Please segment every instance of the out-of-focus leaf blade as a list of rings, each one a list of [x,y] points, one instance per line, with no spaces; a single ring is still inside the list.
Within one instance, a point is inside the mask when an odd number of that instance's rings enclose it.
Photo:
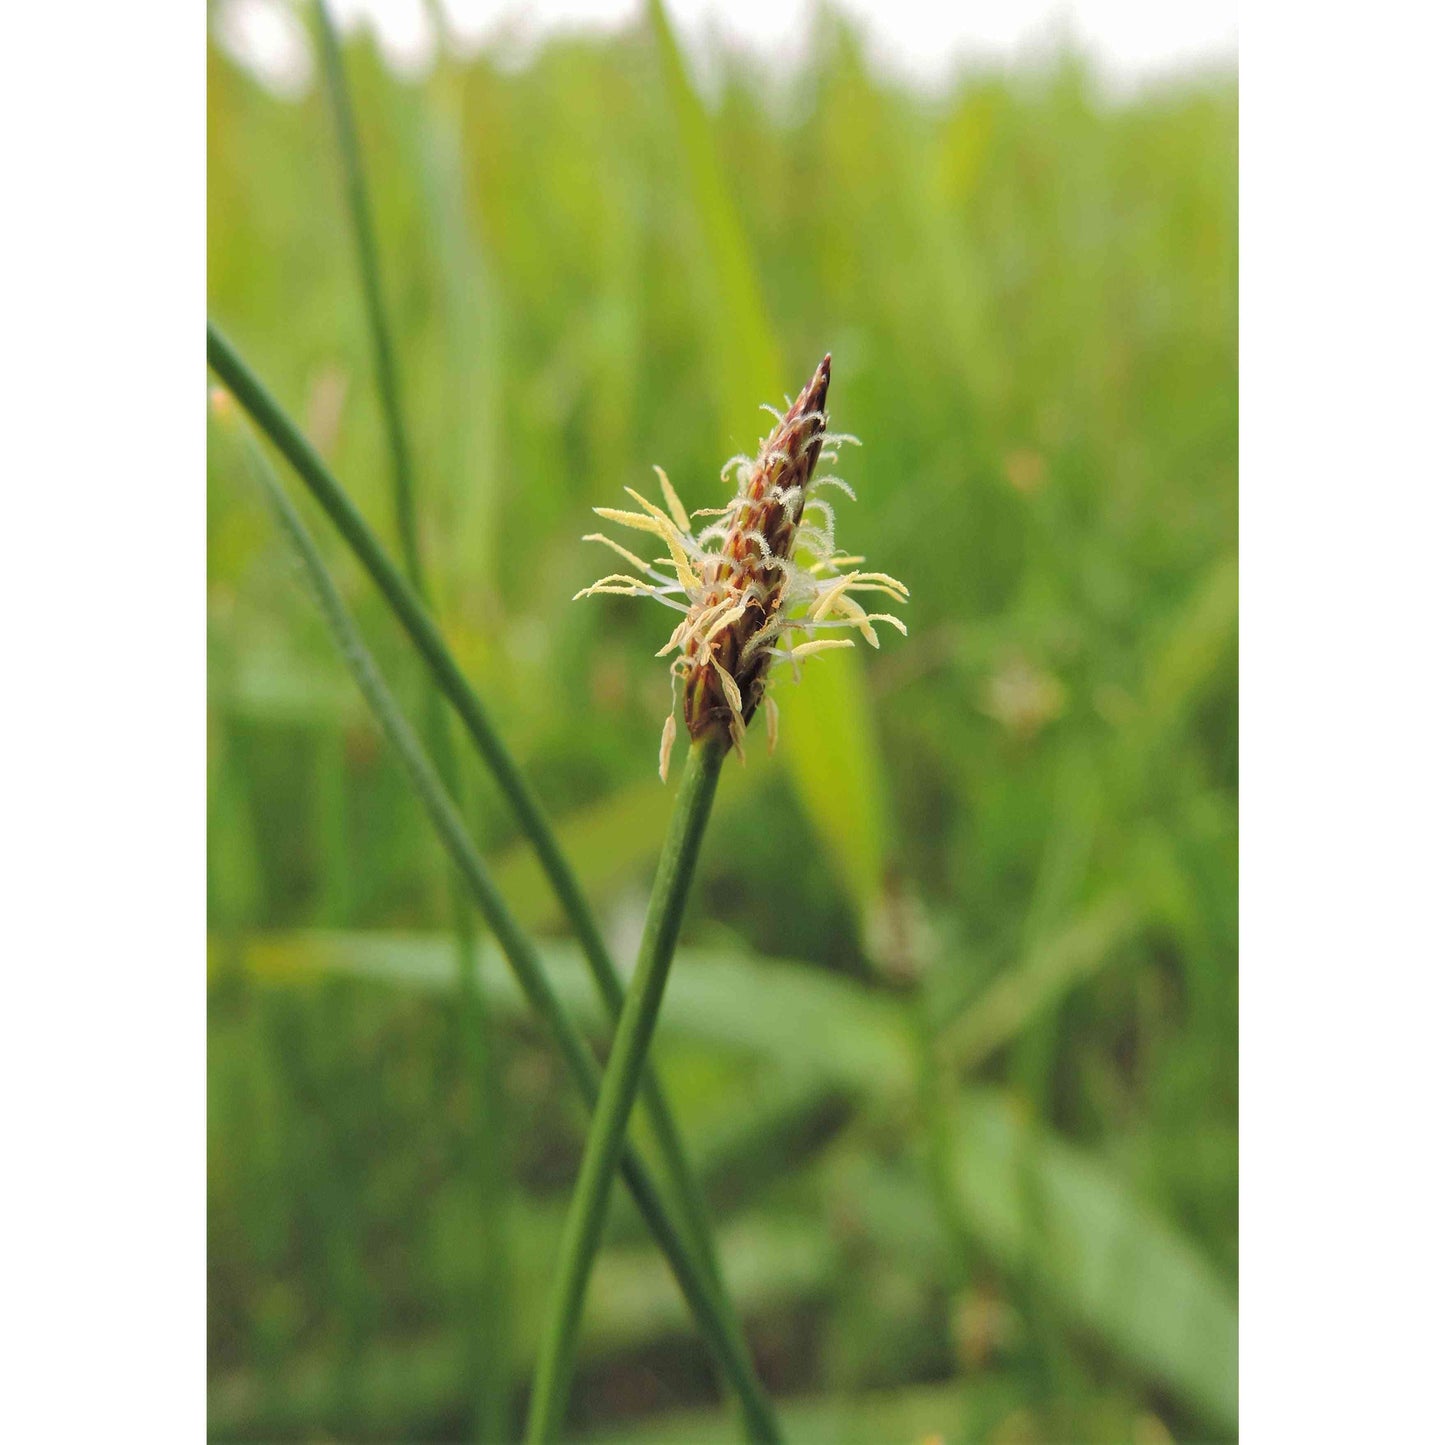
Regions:
[[[338,669],[320,665],[275,641],[251,646],[221,668],[214,668],[208,680],[208,700],[212,708],[233,718],[281,726],[335,726],[363,720],[364,709]]]
[[[705,111],[688,74],[661,0],[649,0],[648,15],[661,58],[665,86],[707,265],[702,286],[722,417],[720,444],[724,456],[748,447],[758,428],[759,403],[781,404],[785,391],[795,391],[807,378],[802,374],[789,386],[783,374],[781,351],[765,309],[759,280],[733,197],[721,171]],[[782,746],[797,790],[827,856],[860,914],[874,902],[881,890],[887,820],[882,767],[857,654],[843,651],[814,661],[797,687],[783,690],[780,705],[786,708]],[[839,357],[837,389],[846,390],[846,359]]]
[[[661,0],[648,0],[648,16],[660,57],[669,110],[675,125],[685,181],[695,209],[697,225],[708,263],[701,276],[706,322],[713,341],[712,364],[716,380],[723,435],[733,451],[745,445],[758,428],[762,401],[778,406],[785,384],[780,349],[764,307],[761,287],[735,203],[721,169],[705,111],[691,81]]]
[[[1109,1169],[1077,1148],[1031,1125],[1015,1103],[995,1090],[970,1090],[952,1118],[954,1173],[961,1219],[1000,1265],[1040,1278],[1073,1323],[1217,1425],[1232,1428],[1237,1411],[1236,1311],[1227,1288],[1195,1246],[1144,1207]],[[696,949],[679,952],[659,1031],[661,1044],[695,1041],[752,1054],[858,1096],[905,1096],[914,1079],[914,1045],[909,1021],[890,997],[803,966],[749,960]],[[451,985],[449,945],[441,938],[313,932],[250,941],[242,946],[242,961],[263,976],[295,982],[328,973],[368,978],[445,994]],[[547,967],[565,1004],[593,1024],[602,1023],[580,962],[569,946],[548,949]],[[522,1003],[499,969],[483,967],[499,1008],[521,1015]],[[1124,926],[1100,913],[1095,923]]]
[[[1019,1097],[994,1089],[970,1089],[947,1106],[951,1161],[948,1178],[959,1224],[995,1266],[1030,1282],[1053,1302],[1066,1322],[1123,1363],[1128,1373],[1166,1391],[1212,1429],[1233,1431],[1237,1423],[1237,1309],[1226,1282],[1192,1242],[1153,1212],[1111,1167],[1031,1120]],[[924,1172],[854,1154],[836,1160],[832,1189],[847,1201],[860,1230],[891,1259],[909,1259],[914,1270],[942,1270],[949,1244]]]
[[[964,1221],[992,1256],[1007,1268],[1029,1272],[1079,1326],[1221,1429],[1237,1426],[1237,1309],[1225,1284],[1196,1247],[1137,1200],[1103,1163],[1031,1124],[1010,1099],[994,1091],[965,1092],[956,1119],[955,1182]]]
[[[465,1398],[470,1383],[464,1342],[459,1334],[374,1345],[361,1357],[353,1425],[381,1435],[414,1429],[419,1419],[442,1418]],[[823,1293],[837,1267],[832,1243],[807,1220],[749,1217],[720,1232],[719,1243],[731,1291],[743,1316],[803,1305]],[[599,1258],[581,1342],[583,1360],[597,1360],[690,1332],[689,1317],[665,1264],[652,1246],[641,1246],[609,1249]],[[247,1370],[213,1379],[208,1395],[208,1427],[212,1438],[240,1432],[267,1437],[327,1434],[336,1426],[335,1361],[317,1355],[294,1362],[277,1377],[264,1380]],[[562,1222],[555,1212],[544,1219],[534,1210],[515,1219],[519,1273],[538,1285],[532,1295],[522,1294],[514,1323],[517,1355],[511,1368],[519,1385],[527,1377],[540,1330],[541,1289]]]
[[[444,63],[431,80],[435,104],[422,110],[413,132],[418,171],[436,263],[437,282],[443,298],[442,317],[445,364],[446,423],[438,428],[447,450],[445,461],[453,482],[450,504],[456,512],[438,532],[450,566],[465,564],[465,576],[485,581],[493,575],[497,548],[502,441],[505,419],[502,379],[507,369],[502,301],[485,248],[466,214],[459,77]]]
[[[754,1055],[848,1092],[889,1094],[906,1090],[914,1077],[909,1023],[893,999],[845,979],[805,966],[750,959],[703,949],[679,949],[670,980],[667,1001],[659,1025],[659,1044],[690,1040]],[[452,984],[446,942],[434,936],[316,931],[249,940],[240,946],[244,965],[263,976],[296,982],[324,974],[342,974],[443,994]],[[602,1011],[579,956],[570,944],[553,944],[542,948],[544,964],[563,1003],[590,1027],[602,1026]],[[482,972],[498,1008],[518,1018],[525,1016],[524,1002],[508,973],[484,960]]]
[[[987,1425],[1003,1416],[1023,1398],[1023,1390],[1015,1380],[995,1379],[927,1386],[842,1399],[784,1401],[781,1414],[788,1440],[795,1445],[878,1445],[882,1442],[938,1441],[949,1445],[977,1438]],[[723,1413],[702,1414],[693,1412],[639,1427],[635,1425],[585,1437],[601,1445],[705,1445],[734,1439],[736,1425]]]
[[[1100,901],[1031,951],[1017,967],[1006,970],[946,1031],[941,1044],[949,1060],[963,1069],[973,1068],[1019,1031],[1032,1018],[1071,987],[1099,970],[1140,927],[1144,914],[1129,896],[1113,895]]]
[[[1207,573],[1173,623],[1153,658],[1145,682],[1143,715],[1152,741],[1166,736],[1188,710],[1195,697],[1226,661],[1236,661],[1233,645],[1238,622],[1238,562],[1233,556],[1221,560]]]
[[[656,864],[657,840],[662,836],[673,807],[673,794],[652,775],[587,807],[580,808],[557,821],[556,830],[562,848],[589,896],[606,897]],[[537,864],[531,847],[521,840],[496,859],[495,874],[499,888],[518,918],[529,927],[557,921],[562,915],[553,890]],[[752,798],[761,779],[761,769],[738,769],[720,795],[715,811],[722,816]]]

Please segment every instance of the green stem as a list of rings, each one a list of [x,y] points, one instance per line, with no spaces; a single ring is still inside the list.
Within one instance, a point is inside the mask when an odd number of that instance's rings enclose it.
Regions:
[[[323,68],[341,152],[348,206],[356,245],[375,366],[377,384],[393,466],[395,519],[407,571],[419,595],[425,599],[415,505],[410,452],[403,415],[400,386],[382,294],[379,263],[359,140],[336,33],[324,0],[315,0]]]
[[[212,321],[207,322],[207,362],[276,447],[286,457],[361,562],[417,648],[442,693],[453,706],[501,790],[572,925],[598,991],[614,1020],[621,1017],[624,987],[579,884],[527,782],[501,740],[475,691],[471,688],[437,628],[346,493],[293,422]],[[700,1187],[686,1159],[679,1132],[656,1077],[649,1067],[644,1080],[643,1100],[688,1236],[713,1282],[735,1336],[742,1332],[722,1281]]]
[[[483,918],[487,921],[526,998],[556,1039],[567,1067],[590,1108],[599,1103],[601,1074],[595,1059],[549,982],[533,946],[506,905],[418,737],[401,712],[369,654],[305,526],[254,442],[247,447],[250,461],[280,523],[294,547],[344,659],[387,740],[397,751],[407,776]],[[620,1169],[642,1217],[656,1238],[708,1344],[740,1400],[752,1439],[777,1439],[773,1412],[738,1336],[719,1307],[716,1286],[695,1262],[691,1247],[670,1221],[668,1206],[635,1148],[624,1143]]]
[[[449,914],[457,945],[459,1007],[456,1018],[461,1057],[474,1086],[478,1105],[475,1141],[468,1140],[469,1166],[482,1208],[483,1256],[479,1295],[467,1328],[476,1369],[478,1411],[475,1432],[484,1441],[509,1436],[510,1284],[507,1256],[507,1175],[503,1116],[504,1100],[493,1030],[481,987],[475,927],[458,879],[448,871]],[[315,11],[325,78],[340,149],[346,193],[372,347],[376,385],[392,460],[394,515],[407,575],[417,596],[425,603],[430,595],[420,546],[412,465],[399,376],[383,296],[379,258],[358,133],[339,43],[326,3],[316,0]],[[423,700],[424,733],[446,789],[464,802],[459,768],[443,700],[434,686],[427,687]]]
[[[631,981],[590,1128],[577,1183],[569,1209],[532,1388],[526,1437],[530,1445],[542,1445],[557,1439],[566,1407],[585,1293],[603,1227],[611,1185],[624,1144],[627,1124],[658,1015],[697,859],[727,747],[724,739],[712,735],[691,745],[649,905],[637,967]]]

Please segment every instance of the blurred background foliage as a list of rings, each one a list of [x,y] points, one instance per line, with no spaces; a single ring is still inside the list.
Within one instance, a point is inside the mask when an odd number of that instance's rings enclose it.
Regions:
[[[670,794],[656,779],[657,738],[668,700],[662,614],[634,601],[569,601],[608,561],[579,535],[661,462],[691,507],[721,504],[720,466],[832,350],[834,424],[865,441],[843,455],[858,501],[839,501],[839,538],[911,585],[910,636],[863,658],[818,658],[803,689],[780,686],[784,748],[728,769],[656,1049],[717,1218],[726,1271],[793,1439],[820,1441],[1145,1441],[1232,1438],[1237,1422],[1236,88],[1232,73],[1197,75],[1120,98],[1068,54],[922,96],[880,72],[847,28],[824,13],[787,72],[721,54],[705,111],[653,19],[607,38],[551,40],[520,68],[486,52],[399,79],[363,33],[346,43],[415,455],[425,547],[445,631],[554,818],[621,958],[632,952]],[[454,990],[442,854],[343,670],[224,428],[209,439],[209,1423],[216,1438],[460,1439],[473,1435],[483,1216],[466,1168],[479,1113],[451,1024]],[[209,305],[386,537],[392,538],[387,462],[333,131],[321,92],[280,99],[213,47],[209,54]],[[571,1428],[578,1439],[703,1441],[735,1433],[672,1281],[620,1192],[588,1306]],[[518,1420],[544,1289],[585,1126],[556,1061],[492,954],[483,963],[504,1068],[511,1413]],[[466,811],[516,910],[544,939],[561,988],[601,1043],[602,1022],[545,886],[485,775],[468,762]],[[415,705],[423,674],[367,581],[312,510],[317,532],[390,679]]]

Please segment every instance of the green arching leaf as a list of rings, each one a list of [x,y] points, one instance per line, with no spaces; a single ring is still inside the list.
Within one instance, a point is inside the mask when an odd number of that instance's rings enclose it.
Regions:
[[[538,1015],[547,1022],[581,1092],[600,1117],[607,1117],[607,1074],[599,1082],[597,1066],[574,1022],[561,1006],[531,944],[502,900],[432,762],[380,675],[306,527],[254,440],[244,438],[252,470],[277,521],[288,537],[335,640],[376,721],[404,765],[410,781],[469,894]],[[770,1442],[778,1437],[770,1405],[763,1393],[730,1305],[718,1303],[723,1287],[714,1259],[698,1264],[698,1231],[707,1227],[690,1221],[685,1236],[671,1220],[669,1206],[654,1184],[647,1167],[625,1139],[626,1107],[608,1174],[619,1169],[651,1227],[721,1367],[736,1391],[750,1426],[749,1437]],[[212,325],[208,324],[208,360],[251,411],[277,423],[276,430],[294,439],[294,427],[278,415],[268,395]],[[701,828],[689,838],[689,857],[694,858]],[[646,1061],[641,1055],[634,1064],[640,1077]],[[312,462],[302,446],[294,449]],[[716,765],[708,776],[715,785]],[[668,1138],[658,1130],[660,1146]]]
[[[494,1436],[506,1432],[510,1270],[506,1230],[509,1179],[504,1142],[503,1093],[492,1025],[477,973],[476,922],[460,881],[448,870],[447,881],[457,960],[457,1019],[467,1084],[479,1101],[479,1127],[470,1138],[463,1164],[484,1211],[487,1268],[476,1289],[469,1328],[478,1380],[478,1432]],[[314,11],[325,81],[337,135],[371,345],[371,363],[386,430],[391,461],[394,518],[408,580],[424,605],[432,605],[434,568],[426,565],[403,376],[384,293],[380,251],[355,113],[340,43],[325,1],[316,0]],[[328,839],[326,875],[332,915],[339,918],[347,915],[353,880],[346,840],[344,756],[334,738],[324,776],[332,781],[321,834]],[[442,785],[463,809],[466,800],[444,694],[427,678],[423,706],[426,742]]]

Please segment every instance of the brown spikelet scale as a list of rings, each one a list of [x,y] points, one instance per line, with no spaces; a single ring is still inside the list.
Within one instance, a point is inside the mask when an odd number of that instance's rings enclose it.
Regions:
[[[725,613],[741,603],[744,611],[709,643],[694,634],[685,650],[684,719],[694,739],[717,727],[730,731],[737,743],[762,698],[772,654],[758,643],[775,628],[785,594],[786,573],[781,563],[790,562],[809,483],[815,471],[827,422],[825,407],[831,372],[831,355],[825,355],[811,380],[765,440],[740,489],[741,504],[736,509],[711,580],[706,578],[705,606],[724,607]],[[730,674],[742,706],[735,712],[718,669]]]
[[[718,519],[694,535],[692,520],[662,470],[657,468],[666,510],[628,489],[642,512],[596,508],[605,519],[661,539],[669,555],[648,561],[601,534],[590,535],[626,560],[633,571],[608,575],[578,595],[650,596],[684,615],[659,656],[675,652],[671,673],[682,685],[683,716],[692,738],[724,733],[741,754],[745,729],[761,703],[767,702],[770,748],[776,736],[776,707],[767,693],[771,663],[776,657],[796,665],[813,653],[854,644],[836,632],[854,628],[875,648],[879,645],[874,622],[885,622],[906,635],[904,624],[889,613],[867,613],[854,594],[881,593],[901,604],[908,589],[885,573],[852,570],[864,559],[834,550],[832,506],[816,495],[827,484],[853,495],[841,477],[816,475],[820,462],[836,462],[838,444],[857,440],[828,430],[827,404],[832,358],[825,355],[808,384],[761,442],[757,457],[734,457],[722,473],[738,472],[737,492],[727,507],[699,513]],[[665,780],[675,727],[671,714],[664,729],[660,769]]]

